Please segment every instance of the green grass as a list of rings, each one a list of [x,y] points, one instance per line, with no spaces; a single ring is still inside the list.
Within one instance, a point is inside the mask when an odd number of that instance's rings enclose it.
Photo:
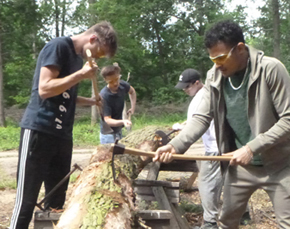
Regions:
[[[99,136],[100,128],[98,122],[95,126],[91,126],[90,122],[90,116],[75,119],[73,134],[74,147],[93,147],[99,144]],[[133,122],[132,130],[137,130],[145,127],[146,126],[154,125],[163,126],[167,126],[171,127],[175,122],[182,122],[186,119],[185,115],[182,115],[178,113],[173,114],[153,115],[143,114],[139,114],[132,116],[132,124]],[[13,149],[18,149],[20,136],[20,128],[17,123],[9,120],[7,122],[7,127],[0,127],[0,151],[12,150]]]
[[[11,120],[12,119],[7,119],[6,121],[7,127],[0,127],[0,150],[3,151],[13,149],[17,149],[19,144],[20,134],[20,129],[17,123]]]
[[[0,166],[0,175],[1,173],[0,180],[0,190],[3,190],[8,188],[11,189],[16,189],[16,179],[14,178],[9,177]]]
[[[74,138],[74,146],[81,147],[93,147],[99,144],[99,133],[100,129],[99,124],[94,125],[96,126],[91,126],[90,122],[90,117],[89,116],[76,119],[73,132]],[[185,115],[181,115],[177,113],[172,114],[153,115],[141,114],[132,116],[132,131],[140,129],[150,125],[159,126],[167,126],[171,127],[175,122],[181,122],[185,120]],[[14,149],[18,149],[19,142],[20,136],[20,128],[17,123],[9,120],[7,122],[7,127],[0,127],[0,151],[10,150]],[[16,179],[12,179],[5,175],[3,170],[0,167],[0,174],[2,174],[0,180],[0,190],[7,188],[16,189]],[[76,173],[71,176],[71,182],[74,182],[77,178],[78,174]],[[126,131],[123,132],[126,134]]]

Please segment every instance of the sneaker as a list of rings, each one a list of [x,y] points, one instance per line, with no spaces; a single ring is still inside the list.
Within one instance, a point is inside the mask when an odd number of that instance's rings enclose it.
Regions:
[[[215,221],[214,223],[210,222],[204,221],[203,225],[199,228],[202,229],[218,229],[217,223]]]
[[[249,212],[245,212],[242,217],[240,221],[240,225],[249,225],[251,223],[251,219],[250,214]]]

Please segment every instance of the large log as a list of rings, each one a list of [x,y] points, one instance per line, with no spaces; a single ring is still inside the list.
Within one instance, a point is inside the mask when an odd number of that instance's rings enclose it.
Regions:
[[[134,217],[134,196],[131,179],[135,179],[145,164],[138,156],[124,155],[115,155],[115,164],[117,181],[114,182],[111,165],[111,160],[112,156],[109,150],[110,145],[98,145],[93,155],[88,166],[82,172],[73,187],[73,192],[66,205],[66,207],[56,226],[57,229],[79,229],[77,228],[87,229],[92,228],[92,229],[139,228],[138,223],[138,219]],[[141,130],[132,132],[125,138],[120,141],[127,146],[137,148],[144,150],[155,151],[159,145],[154,140],[155,130],[160,129],[168,131],[165,127],[161,128],[157,127],[148,127]]]

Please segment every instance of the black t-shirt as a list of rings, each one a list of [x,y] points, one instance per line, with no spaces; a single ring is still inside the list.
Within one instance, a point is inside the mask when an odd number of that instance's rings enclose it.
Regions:
[[[101,91],[100,94],[102,96],[103,100],[103,112],[104,116],[111,116],[111,118],[119,120],[123,119],[122,114],[124,106],[125,97],[128,93],[130,89],[130,84],[122,80],[120,80],[120,84],[116,93],[112,93],[106,85]],[[115,133],[119,132],[122,128],[124,126],[119,126],[121,127],[112,127]],[[101,124],[101,131],[102,129],[103,128]]]
[[[41,67],[48,66],[56,66],[60,72],[58,78],[63,78],[81,69],[83,65],[82,57],[76,54],[72,40],[68,37],[58,37],[47,43],[40,53],[38,59],[34,75],[31,95],[30,100],[23,117],[21,123],[22,128],[37,130],[43,132],[62,138],[68,139],[72,139],[72,132],[74,120],[75,108],[78,86],[76,85],[59,95],[46,99],[41,99],[38,92],[40,72]]]

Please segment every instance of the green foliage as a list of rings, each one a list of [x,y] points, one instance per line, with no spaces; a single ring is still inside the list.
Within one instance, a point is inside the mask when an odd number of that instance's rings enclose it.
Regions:
[[[137,114],[133,116],[132,115],[133,130],[137,130],[145,127],[146,126],[156,126],[154,125],[163,126],[172,126],[174,123],[179,122],[183,122],[186,118],[186,114],[176,113],[169,113],[171,114],[166,113],[162,107],[160,107],[160,111],[158,113],[154,114],[142,113],[144,114]]]
[[[14,105],[12,104],[17,104],[22,107],[26,106],[29,100],[32,83],[33,73],[33,69],[35,65],[35,61],[31,58],[24,58],[16,57],[13,61],[5,65],[4,74],[5,75],[4,82],[5,88],[4,86],[4,91],[6,98],[5,104],[9,106]]]
[[[143,128],[144,126],[155,125],[166,126],[170,126],[176,122],[183,122],[186,118],[186,112],[178,113],[168,113],[164,108],[160,107],[160,109],[154,111],[155,114],[152,114],[152,112],[144,110],[144,112],[137,114],[133,115],[132,118],[133,125],[132,129],[135,130]],[[91,126],[91,121],[89,116],[85,116],[80,118],[76,118],[73,131],[73,141],[74,147],[90,147],[98,145],[100,143],[99,139],[99,135],[100,129],[99,124],[94,125],[96,126]],[[7,127],[0,127],[0,150],[3,151],[8,150],[17,149],[19,145],[20,135],[20,128],[17,122],[16,122],[11,119],[6,119]],[[126,131],[123,127],[124,135],[126,135]]]
[[[203,212],[203,209],[201,205],[192,204],[188,204],[188,202],[186,201],[181,201],[180,203],[180,207],[186,212],[190,212],[199,214]]]
[[[7,121],[7,127],[0,127],[0,150],[2,151],[14,149],[17,149],[19,145],[20,133],[20,128],[15,125],[15,123],[11,123],[8,119]]]
[[[27,104],[31,88],[31,83],[37,55],[45,43],[55,36],[57,26],[65,28],[64,34],[69,34],[82,32],[89,26],[102,20],[106,20],[111,22],[118,34],[118,51],[115,57],[110,60],[98,60],[99,68],[117,61],[122,69],[123,80],[127,78],[127,74],[131,72],[130,83],[136,90],[139,100],[147,100],[154,101],[154,104],[162,104],[179,101],[183,101],[181,94],[172,89],[183,69],[191,67],[199,70],[204,80],[207,71],[212,65],[203,43],[205,31],[212,24],[222,19],[230,18],[241,24],[250,43],[263,50],[267,55],[271,55],[273,49],[272,45],[273,41],[271,4],[267,4],[261,9],[262,17],[251,26],[247,21],[247,15],[245,11],[245,7],[239,6],[231,12],[225,6],[226,1],[214,0],[195,1],[159,0],[150,1],[116,0],[89,1],[81,0],[72,5],[73,0],[57,1],[7,0],[1,2],[0,18],[1,24],[2,53],[4,68],[4,96],[6,105],[19,104],[23,106]],[[281,26],[281,61],[290,69],[289,48],[289,1],[280,0]],[[79,92],[82,96],[91,96],[91,86],[89,81],[85,81],[80,84]],[[104,86],[100,77],[99,90]]]
[[[99,144],[100,143],[99,138],[99,136],[100,128],[98,124],[94,126],[91,126],[90,121],[91,123],[90,117],[83,117],[83,118],[75,120],[75,122],[73,132],[73,142],[75,147],[82,147],[95,146]]]
[[[185,94],[182,90],[178,90],[174,89],[174,86],[170,87],[160,87],[154,91],[153,90],[152,100],[154,105],[164,105],[170,103],[183,102],[185,101],[187,96]]]
[[[7,176],[2,177],[1,175],[0,182],[0,190],[9,189],[16,189],[17,185],[16,179],[13,179]]]

